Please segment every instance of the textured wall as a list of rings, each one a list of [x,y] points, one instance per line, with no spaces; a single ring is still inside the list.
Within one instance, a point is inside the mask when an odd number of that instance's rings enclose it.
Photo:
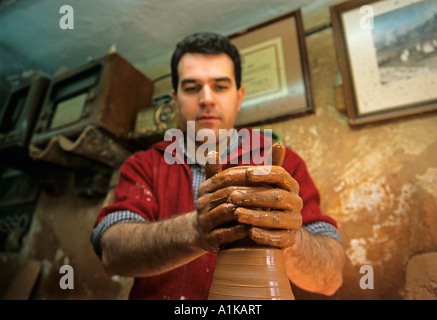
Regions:
[[[342,234],[347,259],[344,272],[344,285],[332,299],[401,299],[405,297],[405,275],[409,259],[420,253],[437,251],[437,236],[433,229],[437,222],[437,133],[435,128],[437,113],[433,113],[400,119],[353,129],[349,127],[346,116],[336,110],[333,85],[338,72],[332,29],[328,28],[306,37],[316,114],[268,125],[281,135],[285,143],[303,157],[316,184],[321,192],[323,211],[337,220]],[[4,292],[19,268],[29,259],[41,260],[41,273],[32,296],[37,299],[109,299],[126,298],[131,279],[106,276],[89,243],[89,233],[97,212],[103,203],[103,199],[85,199],[74,195],[70,181],[66,181],[65,191],[59,195],[41,193],[31,227],[19,253],[0,254],[0,295]],[[303,8],[306,31],[329,22],[329,7],[316,1]],[[59,267],[64,264],[72,264],[75,274],[75,289],[71,291],[59,289]],[[359,288],[361,265],[373,266],[375,278],[373,290]],[[164,60],[161,65],[145,66],[142,70],[153,78],[168,72],[168,61]],[[295,287],[296,299],[325,298],[319,295],[305,293]],[[158,70],[163,73],[153,74]]]
[[[333,86],[337,75],[338,66],[336,58],[332,28],[307,37],[307,44],[316,114],[267,126],[279,132],[286,144],[300,154],[307,163],[310,172],[321,193],[323,211],[337,220],[342,234],[347,258],[343,288],[332,298],[347,299],[400,299],[404,297],[405,271],[409,258],[420,252],[437,251],[437,235],[432,231],[437,222],[437,133],[436,129],[437,113],[432,113],[400,119],[353,129],[349,127],[346,116],[336,110]],[[365,274],[359,274],[362,265],[371,265],[374,271],[374,289],[362,290],[359,285],[360,278]],[[296,294],[296,298],[319,297],[305,294]]]

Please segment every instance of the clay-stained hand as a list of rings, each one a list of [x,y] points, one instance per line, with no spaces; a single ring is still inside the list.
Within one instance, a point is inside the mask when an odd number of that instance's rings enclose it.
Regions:
[[[296,193],[292,193],[285,190],[274,188],[262,188],[254,187],[245,194],[240,190],[234,191],[231,195],[229,201],[238,206],[234,213],[237,217],[238,222],[246,225],[251,226],[248,232],[248,236],[258,244],[284,248],[294,245],[296,232],[302,226],[302,220],[300,212],[302,208],[302,200]]]
[[[201,245],[205,250],[213,252],[218,252],[219,248],[224,245],[244,238],[248,236],[248,229],[245,225],[236,223],[236,217],[234,213],[236,206],[226,202],[229,195],[230,190],[222,190],[211,193],[204,191],[197,201],[197,218],[201,236],[200,239]],[[212,152],[207,155],[207,161],[208,165],[205,166],[206,176],[207,179],[221,171],[220,158],[218,152]],[[202,190],[202,184],[199,189]]]
[[[297,193],[282,189],[273,187],[240,187],[233,191],[228,198],[228,202],[238,207],[234,211],[237,222],[250,226],[248,232],[248,236],[258,244],[278,247],[283,248],[291,246],[295,241],[295,237],[296,231],[302,226],[302,219],[300,213],[302,206],[302,200]]]
[[[302,200],[298,195],[299,187],[296,181],[290,176],[286,170],[279,166],[263,167],[235,167],[220,172],[220,166],[207,167],[207,177],[212,176],[199,187],[198,212],[198,221],[204,235],[206,249],[216,252],[221,245],[230,243],[248,236],[253,240],[260,244],[284,248],[290,246],[294,243],[294,235],[300,227],[302,222],[300,212],[302,205]],[[213,158],[215,157],[218,164],[218,155],[208,155]],[[283,157],[279,156],[281,164]]]

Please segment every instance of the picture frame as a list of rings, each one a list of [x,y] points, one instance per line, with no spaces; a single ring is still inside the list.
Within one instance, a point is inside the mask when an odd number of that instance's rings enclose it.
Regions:
[[[242,84],[245,88],[245,96],[239,113],[236,120],[236,126],[255,125],[276,121],[294,116],[299,116],[314,112],[310,75],[301,13],[299,9],[233,34],[228,37],[239,50],[242,61]]]
[[[330,8],[338,59],[343,82],[344,98],[350,126],[355,126],[437,110],[437,2],[428,0],[353,0],[335,5]]]

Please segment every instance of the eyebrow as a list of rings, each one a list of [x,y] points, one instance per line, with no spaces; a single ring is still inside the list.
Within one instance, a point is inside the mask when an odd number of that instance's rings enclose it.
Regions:
[[[212,81],[217,82],[225,82],[232,83],[232,80],[228,77],[221,77],[217,78],[213,78]],[[191,78],[187,78],[182,80],[181,81],[181,86],[186,85],[184,84],[197,83],[198,81],[198,80]]]

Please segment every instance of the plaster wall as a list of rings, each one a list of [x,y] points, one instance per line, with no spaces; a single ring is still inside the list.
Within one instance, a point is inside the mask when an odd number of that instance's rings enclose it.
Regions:
[[[266,125],[279,133],[285,144],[302,156],[321,194],[323,212],[337,219],[342,238],[346,256],[343,287],[330,299],[402,299],[406,297],[405,286],[406,271],[409,259],[418,254],[437,251],[437,235],[433,230],[437,222],[437,132],[435,128],[437,113],[431,113],[399,119],[352,129],[348,124],[346,115],[337,110],[334,83],[338,74],[338,69],[332,28],[328,27],[306,37],[316,114]],[[0,253],[0,295],[4,293],[18,271],[30,258],[41,262],[41,272],[31,296],[34,299],[126,299],[132,280],[128,278],[107,276],[93,252],[89,239],[89,233],[98,210],[109,198],[85,198],[75,195],[71,176],[61,182],[66,186],[60,194],[40,193],[30,229],[18,253]],[[307,6],[303,12],[305,28],[309,30],[329,23],[328,5],[321,6]],[[74,267],[75,290],[63,290],[58,286],[61,275],[58,270],[64,263]],[[363,290],[359,285],[362,274],[359,269],[364,265],[370,265],[374,271],[374,289]],[[140,67],[152,78],[168,73],[168,60]],[[328,299],[320,295],[306,293],[298,288],[294,288],[296,299]]]
[[[346,115],[336,109],[337,100],[333,88],[338,70],[332,28],[307,37],[307,42],[316,111],[314,115],[286,121],[267,126],[275,130],[282,136],[284,143],[302,156],[321,194],[323,212],[335,218],[339,224],[347,259],[344,271],[344,286],[331,298],[346,299],[404,299],[405,273],[409,259],[418,253],[437,251],[437,237],[433,229],[437,222],[436,210],[437,206],[436,186],[437,178],[437,133],[435,126],[437,115],[432,113],[389,121],[352,129],[348,124]],[[374,271],[374,289],[361,289],[360,280],[366,273],[360,273],[360,268],[365,265],[371,265]],[[296,298],[318,298],[320,296],[297,292]]]

